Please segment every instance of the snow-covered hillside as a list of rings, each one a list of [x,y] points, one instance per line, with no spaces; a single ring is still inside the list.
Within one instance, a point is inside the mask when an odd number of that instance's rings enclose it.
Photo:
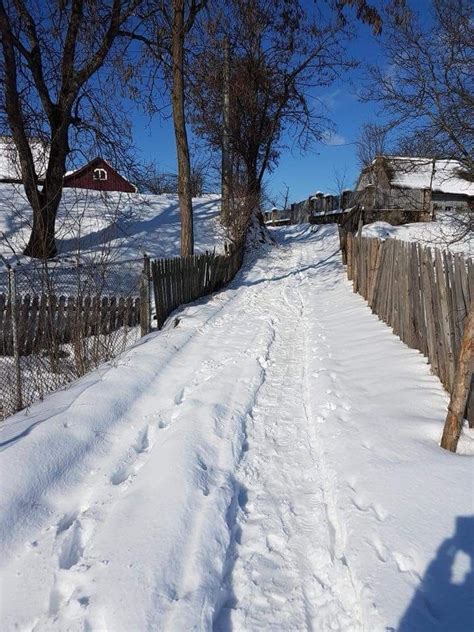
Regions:
[[[345,278],[339,254],[337,228],[293,226],[273,231],[280,244],[252,254],[228,289],[183,309],[163,331],[150,335],[115,361],[6,421],[0,428],[1,514],[0,518],[1,610],[2,630],[70,631],[317,630],[432,632],[468,630],[472,621],[472,566],[474,534],[471,457],[443,452],[438,446],[448,398],[421,354],[404,346],[371,311]],[[461,453],[471,450],[467,431],[461,441]]]
[[[438,220],[433,222],[421,222],[395,226],[381,221],[363,226],[363,235],[369,237],[377,237],[382,239],[393,238],[405,241],[416,241],[423,245],[444,249],[448,249],[452,252],[461,252],[474,257],[474,233],[468,229],[467,214],[464,219],[462,215],[457,217],[451,214],[440,214]]]
[[[152,256],[175,256],[179,254],[180,225],[177,195],[155,195],[106,193],[76,189],[65,189],[58,215],[58,250],[61,258],[74,258],[78,252],[83,259],[106,258],[116,260],[134,258],[146,252]],[[10,260],[17,260],[28,238],[31,221],[31,210],[20,185],[0,184],[0,253]],[[194,208],[195,251],[217,248],[223,248],[224,232],[218,218],[220,207],[220,197],[215,194],[193,199]]]

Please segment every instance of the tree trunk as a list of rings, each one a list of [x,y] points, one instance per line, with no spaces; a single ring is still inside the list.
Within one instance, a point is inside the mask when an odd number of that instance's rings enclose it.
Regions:
[[[44,259],[53,258],[57,253],[55,234],[55,227],[57,212],[62,196],[63,180],[68,149],[68,127],[65,121],[67,112],[60,124],[52,129],[52,136],[53,140],[51,144],[47,170],[42,191],[38,192],[37,183],[32,184],[24,178],[25,191],[33,210],[33,222],[31,234],[23,254],[33,257]]]
[[[462,428],[464,414],[469,393],[474,366],[474,308],[472,308],[465,320],[463,336],[460,353],[455,375],[454,384],[448,409],[448,412],[441,441],[441,447],[452,452],[456,452],[458,442]]]
[[[192,198],[191,193],[191,175],[190,160],[185,118],[184,101],[184,42],[185,34],[184,11],[184,0],[173,0],[172,56],[172,96],[173,118],[177,152],[178,166],[178,191],[181,219],[181,256],[191,256],[194,251]]]
[[[247,167],[247,188],[248,200],[247,204],[251,205],[252,213],[247,216],[250,223],[251,216],[255,216],[261,226],[264,227],[264,220],[261,205],[261,195],[262,189],[261,182],[257,174],[256,160],[251,166]]]
[[[44,194],[42,192],[38,197],[40,206],[35,204],[33,207],[33,221],[32,228],[29,240],[24,250],[24,254],[28,256],[43,259],[48,259],[54,257],[57,253],[55,237],[55,224],[57,211],[61,197],[59,194],[54,200],[47,201]]]
[[[225,227],[229,225],[230,201],[231,171],[230,142],[230,74],[229,43],[226,36],[223,44],[224,50],[223,87],[223,119],[222,142],[222,200],[221,204],[222,208],[222,221]]]

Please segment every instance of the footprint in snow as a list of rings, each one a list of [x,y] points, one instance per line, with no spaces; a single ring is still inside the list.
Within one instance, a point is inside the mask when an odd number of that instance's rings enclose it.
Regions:
[[[84,550],[84,546],[83,529],[80,520],[76,520],[69,528],[60,549],[58,563],[59,561],[59,569],[68,570],[77,565],[83,554]]]
[[[359,496],[353,496],[352,501],[353,505],[360,511],[364,513],[372,512],[376,518],[379,522],[383,522],[387,515],[384,509],[378,505],[365,502],[363,498]]]
[[[384,563],[388,562],[390,552],[389,550],[378,537],[373,537],[372,539],[368,540],[368,542],[374,550],[379,560]]]
[[[118,486],[126,482],[130,477],[131,473],[128,466],[124,466],[119,468],[116,472],[113,473],[110,479],[111,485]]]
[[[175,395],[174,402],[175,405],[179,405],[183,402],[185,398],[185,394],[186,388],[183,388]]]
[[[393,550],[392,554],[395,561],[397,565],[398,570],[403,573],[409,573],[416,576],[416,577],[420,578],[420,575],[417,569],[418,564],[414,556],[408,554],[404,554],[394,551]]]
[[[125,456],[122,463],[117,468],[110,478],[111,484],[115,486],[121,485],[130,479],[144,464],[144,460],[139,458],[143,453],[149,451],[153,444],[152,428],[148,425],[138,433],[137,439],[133,447],[133,453],[131,448]]]
[[[273,551],[279,553],[285,551],[286,547],[286,540],[281,536],[277,534],[268,534],[266,537],[266,544],[269,551],[271,552]]]
[[[209,470],[207,465],[202,458],[198,457],[198,464],[201,469],[205,471]]]
[[[139,454],[149,450],[152,446],[152,441],[151,428],[147,425],[144,430],[140,431],[139,436],[138,434],[137,440],[134,446],[135,451]]]
[[[73,511],[65,514],[58,523],[56,529],[56,534],[57,536],[66,531],[72,526],[78,516],[79,511]]]

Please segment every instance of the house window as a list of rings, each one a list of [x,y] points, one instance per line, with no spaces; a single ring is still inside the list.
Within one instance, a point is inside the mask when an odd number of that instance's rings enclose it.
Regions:
[[[93,179],[97,181],[103,181],[107,180],[107,172],[105,169],[101,168],[96,168],[98,169],[94,169],[93,175]]]

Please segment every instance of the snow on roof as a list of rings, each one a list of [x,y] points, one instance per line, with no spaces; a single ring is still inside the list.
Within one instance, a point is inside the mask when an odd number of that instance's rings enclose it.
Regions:
[[[11,137],[0,137],[0,180],[20,180],[22,179],[18,153]],[[31,139],[30,144],[37,173],[40,178],[44,177],[46,169],[49,152],[42,141],[38,139]]]
[[[461,164],[455,160],[424,158],[389,156],[384,159],[391,171],[391,185],[404,188],[419,189],[431,188],[435,191],[443,193],[460,194],[474,196],[474,183],[467,180],[460,176]]]
[[[103,158],[98,156],[74,169],[70,170],[65,173],[65,177],[75,174],[78,174],[96,163],[100,162],[104,163],[111,169],[117,171],[112,165]]]

